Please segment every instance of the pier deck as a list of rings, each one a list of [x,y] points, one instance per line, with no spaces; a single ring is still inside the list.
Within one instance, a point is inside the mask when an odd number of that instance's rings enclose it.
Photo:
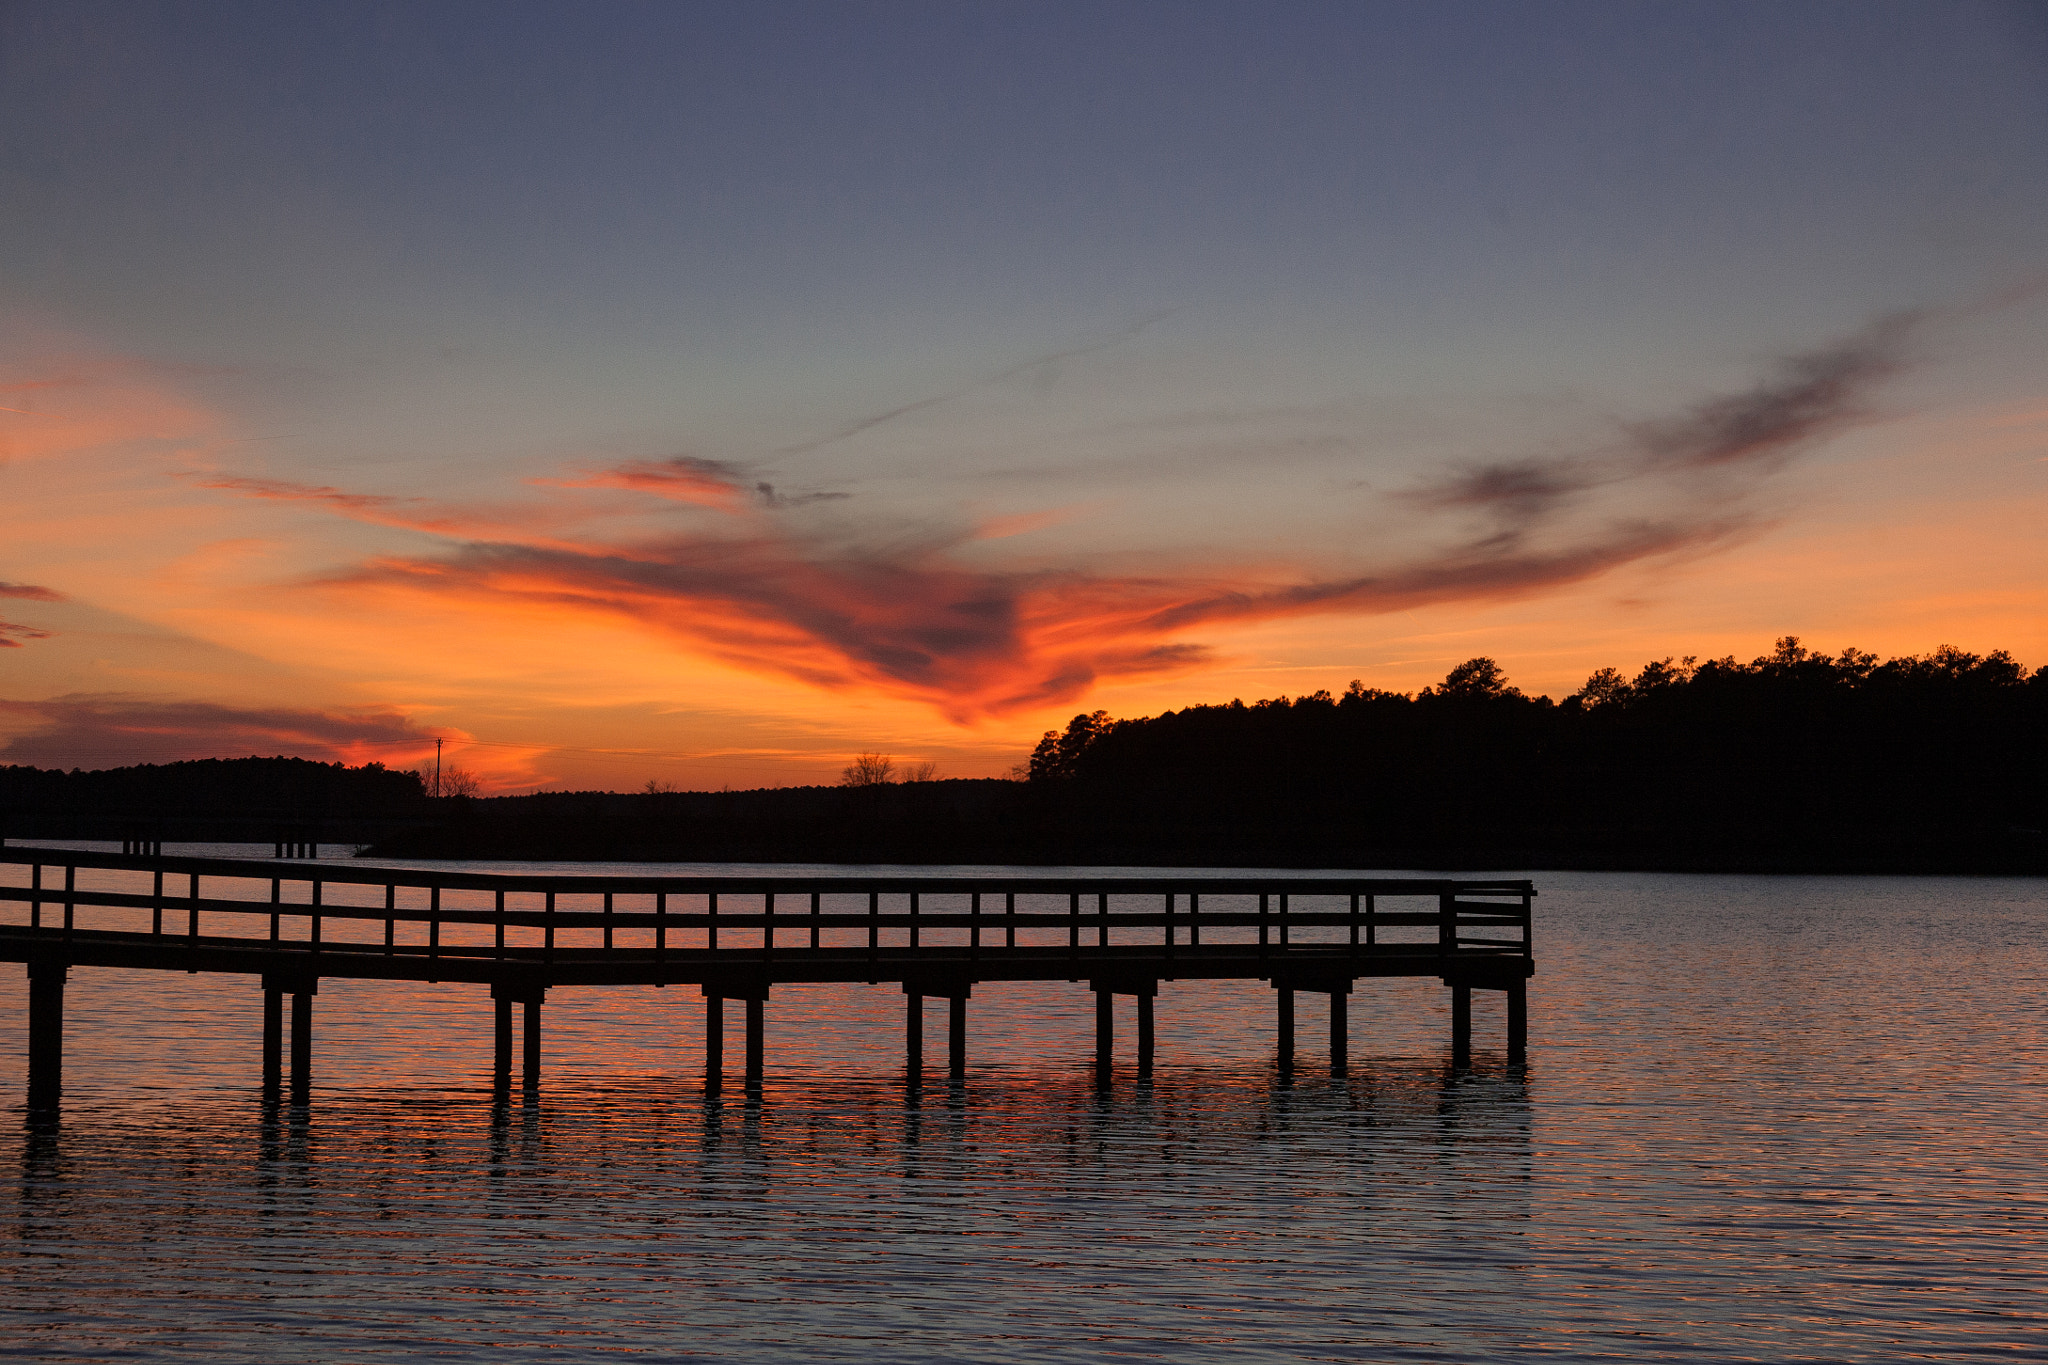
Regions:
[[[900,982],[907,998],[906,1067],[913,1082],[921,1075],[923,996],[949,1000],[951,1071],[964,1072],[966,1004],[976,983],[1085,981],[1097,996],[1099,1079],[1110,1077],[1112,996],[1138,997],[1138,1070],[1151,1069],[1153,1000],[1161,982],[1194,979],[1265,980],[1276,989],[1282,1065],[1293,1056],[1293,994],[1304,989],[1331,995],[1331,1067],[1346,1067],[1345,998],[1361,978],[1435,976],[1453,991],[1453,1058],[1469,1060],[1471,989],[1507,992],[1511,1063],[1525,1052],[1524,983],[1533,972],[1530,881],[1287,875],[1098,877],[858,875],[610,876],[432,871],[341,862],[195,858],[0,847],[0,960],[26,963],[31,981],[29,1107],[54,1109],[61,1089],[62,988],[70,966],[240,974],[263,985],[265,1085],[282,1083],[283,997],[292,997],[291,1085],[301,1097],[309,1084],[311,1003],[322,977],[487,985],[497,1013],[496,1085],[510,1086],[513,1005],[523,1006],[524,1084],[538,1086],[540,1007],[552,987],[695,985],[706,1000],[706,1086],[722,1084],[723,1001],[746,1004],[746,1080],[759,1083],[763,1005],[777,984]]]

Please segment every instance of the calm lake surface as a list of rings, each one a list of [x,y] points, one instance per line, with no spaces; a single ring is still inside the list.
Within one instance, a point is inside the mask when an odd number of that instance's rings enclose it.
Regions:
[[[316,1001],[311,1115],[266,1125],[258,1097],[259,992],[252,981],[75,968],[67,996],[66,1113],[54,1137],[21,1127],[27,984],[19,966],[0,967],[0,1196],[0,1355],[52,1360],[727,1359],[790,1360],[1943,1360],[2048,1356],[2048,882],[2026,880],[1539,873],[1528,1067],[1505,1067],[1501,997],[1475,995],[1475,1066],[1450,1070],[1448,993],[1433,981],[1363,982],[1352,1000],[1350,1077],[1327,1076],[1319,996],[1300,996],[1300,1063],[1288,1085],[1275,1067],[1272,992],[1258,983],[1162,985],[1156,1077],[1122,1074],[1106,1097],[1091,1086],[1093,1003],[1084,983],[976,987],[966,1083],[944,1080],[942,1002],[926,1024],[939,1065],[920,1093],[902,1083],[902,997],[897,986],[778,988],[767,1009],[767,1083],[759,1099],[702,1097],[702,1008],[694,988],[554,990],[547,1007],[545,1091],[492,1122],[490,1005],[484,988],[326,981]],[[647,865],[525,864],[523,868],[647,872]],[[1130,1056],[1129,1000],[1120,1000],[1119,1054]]]

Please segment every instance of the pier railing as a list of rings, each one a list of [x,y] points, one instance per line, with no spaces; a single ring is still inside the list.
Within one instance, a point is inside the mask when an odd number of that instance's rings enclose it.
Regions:
[[[698,984],[705,999],[706,1087],[721,1085],[724,1002],[745,1002],[747,1080],[762,1078],[763,1007],[774,985],[898,981],[906,998],[906,1067],[914,1083],[921,1070],[923,1000],[948,1000],[951,1074],[965,1075],[967,999],[981,982],[1086,981],[1096,997],[1097,1076],[1108,1083],[1114,996],[1136,997],[1139,1075],[1151,1072],[1154,1000],[1161,983],[1185,979],[1267,980],[1277,992],[1281,1068],[1291,1066],[1295,993],[1328,994],[1331,1070],[1342,1074],[1348,1049],[1345,1000],[1361,978],[1434,975],[1452,990],[1453,1065],[1469,1060],[1472,991],[1505,992],[1509,1063],[1523,1060],[1526,979],[1534,973],[1529,881],[1287,874],[1096,876],[749,873],[726,875],[492,873],[311,861],[197,858],[0,847],[0,960],[26,962],[30,983],[30,1110],[54,1110],[59,1092],[64,984],[73,966],[242,974],[262,980],[265,1090],[275,1090],[282,1072],[284,1000],[291,999],[291,1090],[302,1099],[310,1082],[310,1009],[323,977],[487,983],[496,1015],[495,1088],[510,1086],[514,1005],[523,1008],[526,1086],[539,1085],[541,1003],[558,986]]]
[[[262,955],[243,970],[299,969],[318,975],[427,976],[435,966],[486,980],[499,965],[646,981],[701,979],[706,969],[764,967],[778,980],[847,979],[863,966],[893,977],[922,964],[1002,977],[1020,968],[1035,977],[1064,965],[1152,964],[1168,975],[1252,959],[1391,961],[1530,957],[1532,884],[1524,881],[1265,875],[1096,877],[763,874],[666,876],[459,872],[329,863],[113,855],[52,849],[4,848],[0,860],[26,872],[0,888],[1,933],[16,947],[100,946],[160,950],[166,968],[198,954]]]

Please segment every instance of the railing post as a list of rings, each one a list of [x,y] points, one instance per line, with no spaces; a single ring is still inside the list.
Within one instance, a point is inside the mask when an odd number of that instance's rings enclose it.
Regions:
[[[1440,893],[1438,922],[1439,932],[1439,955],[1447,958],[1455,953],[1457,946],[1456,892],[1452,890]]]

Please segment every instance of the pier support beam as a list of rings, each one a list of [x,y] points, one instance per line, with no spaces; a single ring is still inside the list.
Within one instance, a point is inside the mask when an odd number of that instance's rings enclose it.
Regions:
[[[971,996],[972,981],[949,976],[909,978],[902,984],[906,1002],[905,1024],[906,1078],[911,1087],[921,1085],[923,1078],[924,1002],[931,997],[941,997],[948,1001],[948,1076],[955,1080],[964,1079],[966,1072],[966,1036],[967,1002]]]
[[[509,1099],[513,1045],[512,1003],[509,999],[493,998],[494,1027],[493,1086],[494,1099],[502,1103]]]
[[[523,1005],[522,1052],[522,1087],[529,1097],[537,1094],[540,1082],[541,1050],[541,1006],[545,999],[547,985],[531,981],[515,979],[510,981],[494,981],[491,986],[495,1027],[493,1066],[494,1091],[509,1099],[512,1044],[512,1006]]]
[[[1097,983],[1095,987],[1096,997],[1096,1053],[1095,1068],[1098,1087],[1107,1088],[1110,1083],[1113,1057],[1114,1024],[1113,993],[1105,984]]]
[[[1470,1066],[1471,1058],[1471,986],[1463,984],[1452,984],[1452,1036],[1453,1066],[1461,1068]]]
[[[278,1099],[282,1084],[284,991],[268,977],[262,982],[263,1010],[261,1054],[261,1082],[264,1099],[269,1103]]]
[[[1507,1060],[1510,1065],[1526,1064],[1527,1019],[1526,1008],[1526,982],[1518,981],[1511,984],[1506,990],[1507,1018]]]
[[[1277,1016],[1276,1025],[1278,1059],[1283,1070],[1292,1070],[1296,1051],[1295,1032],[1295,991],[1291,986],[1284,985],[1276,987]]]
[[[1153,1002],[1158,986],[1157,978],[1146,977],[1121,977],[1094,980],[1089,984],[1096,995],[1097,1034],[1096,1069],[1098,1086],[1107,1088],[1111,1081],[1114,1044],[1114,997],[1118,994],[1136,996],[1138,1032],[1138,1071],[1141,1076],[1151,1075],[1153,1047]]]
[[[291,984],[290,1063],[290,1091],[292,1104],[302,1105],[308,1102],[310,1094],[310,1079],[312,1000],[317,991],[317,981],[303,980]]]
[[[923,1073],[923,995],[905,984],[906,1010],[905,1026],[906,1076],[909,1086],[922,1085]]]
[[[751,1090],[759,1088],[763,1082],[765,1027],[764,1013],[765,999],[761,996],[750,996],[746,1001],[745,1030],[745,1084]]]
[[[1150,994],[1140,994],[1136,996],[1138,1048],[1138,1076],[1150,1078],[1153,1071],[1155,1043],[1154,1028],[1154,996]]]
[[[1330,1071],[1333,1076],[1348,1075],[1348,998],[1351,988],[1348,982],[1342,989],[1332,988],[1329,992],[1329,1031]]]
[[[537,1094],[540,1085],[541,1065],[541,1013],[542,999],[537,995],[524,1000],[522,1076],[522,1088],[529,1095]]]
[[[50,1116],[59,1108],[62,1085],[62,1049],[64,989],[68,968],[62,961],[31,961],[27,968],[29,983],[29,1048],[26,1104],[32,1116]]]
[[[724,1001],[722,997],[708,994],[705,1001],[705,1056],[704,1085],[707,1096],[715,1096],[721,1093],[723,1080],[724,1026]]]

